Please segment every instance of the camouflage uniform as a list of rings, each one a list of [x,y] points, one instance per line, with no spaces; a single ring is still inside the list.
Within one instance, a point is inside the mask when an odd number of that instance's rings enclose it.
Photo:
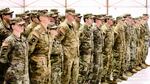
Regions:
[[[5,21],[2,17],[2,15],[4,15],[8,13],[8,14],[12,14],[13,12],[12,10],[11,12],[9,8],[5,8],[5,9],[0,10],[0,47],[2,44],[3,40],[9,36],[11,34],[12,30],[10,27],[9,23]],[[8,65],[6,64],[1,64],[0,62],[0,66],[4,67],[0,69],[0,84],[2,84],[4,80],[4,74],[5,74],[8,67]]]
[[[38,24],[39,23],[32,22],[25,28],[25,32],[24,33],[27,38],[28,36],[32,31],[33,29],[34,31],[34,29]]]
[[[58,31],[59,33],[58,38],[61,42],[63,50],[63,55],[64,55],[63,59],[63,63],[62,70],[63,71],[62,76],[62,82],[60,83],[65,84],[77,84],[78,75],[79,71],[79,65],[78,48],[79,43],[78,42],[78,37],[76,31],[73,26],[73,23],[72,25],[67,23],[67,20],[65,20],[65,21],[61,23],[58,27]]]
[[[131,38],[130,47],[130,51],[131,55],[130,53],[131,57],[130,62],[129,70],[132,70],[135,66],[137,60],[136,53],[137,52],[136,48],[137,44],[136,43],[138,39],[137,38],[137,28],[134,27],[136,26],[132,26],[131,31],[130,29],[131,34]]]
[[[1,36],[0,41],[0,47],[2,44],[3,40],[9,36],[11,34],[12,30],[10,27],[9,23],[8,23],[4,20],[0,20],[0,38]]]
[[[144,40],[143,38],[144,44],[143,52],[142,63],[145,64],[145,61],[148,54],[149,43],[150,33],[148,25],[148,23],[144,21],[143,23],[144,33],[144,38],[143,36]]]
[[[62,46],[60,41],[56,38],[53,38],[55,39],[51,42],[53,42],[52,46],[51,57],[50,56],[51,64],[51,84],[61,84],[62,69],[63,54]],[[48,30],[51,31],[51,29],[55,29],[55,30],[59,27],[55,25],[49,25]]]
[[[135,27],[136,35],[137,35],[136,46],[136,55],[135,53],[136,57],[136,60],[134,65],[133,66],[134,70],[137,66],[141,65],[139,64],[143,62],[140,62],[141,58],[141,48],[140,50],[141,43],[140,39],[142,39],[140,37],[141,33],[140,35],[141,31],[140,33],[141,29],[141,26],[138,24],[137,24],[133,27]]]
[[[34,31],[34,29],[39,23],[35,21],[31,20],[33,21],[28,25],[27,26],[25,29],[25,30],[24,34],[27,38],[28,36],[32,31],[33,29]],[[31,12],[30,15],[31,19],[35,19],[34,18],[38,20],[40,20],[38,18],[38,14],[36,9],[35,12]],[[33,9],[32,11],[34,11]]]
[[[114,80],[117,80],[117,78],[120,78],[121,72],[121,68],[122,64],[121,64],[124,59],[122,58],[125,57],[125,44],[126,46],[125,39],[125,30],[123,24],[123,22],[122,21],[118,21],[118,22],[115,28],[114,29],[114,41],[115,39],[114,44],[113,50],[114,52],[114,58],[113,63],[114,61],[113,72],[113,76]]]
[[[37,25],[34,29],[30,34],[28,38],[29,42],[29,48],[30,48],[29,52],[30,56],[29,54],[30,64],[30,76],[31,84],[50,84],[51,69],[50,56],[52,45],[52,41],[51,43],[52,39],[50,35],[49,35],[46,29],[47,28],[44,28],[42,24]]]
[[[128,69],[129,69],[131,56],[130,57],[131,54],[130,49],[131,35],[131,31],[130,31],[132,27],[133,26],[131,26],[126,23],[124,24],[125,34],[125,44],[126,42],[125,49],[125,54],[122,61],[122,67],[121,65],[122,69],[122,72],[121,73],[123,78],[127,79],[126,73]]]
[[[104,39],[103,54],[103,67],[102,78],[102,82],[106,82],[110,80],[110,77],[112,73],[113,67],[113,61],[112,63],[113,57],[113,52],[114,38],[114,33],[113,28],[109,28],[107,24],[105,24],[102,26],[103,36],[104,34]]]
[[[88,75],[90,74],[92,67],[93,49],[94,46],[93,41],[93,33],[92,24],[89,28],[88,25],[84,25],[80,28],[82,29],[80,35],[80,70],[79,74],[80,74],[79,80],[79,84],[83,84],[89,81],[90,79]]]
[[[29,84],[28,66],[28,51],[29,47],[26,39],[23,37],[19,39],[14,35],[12,33],[10,36],[6,38],[2,45],[0,53],[1,53],[0,56],[0,62],[3,63],[9,63],[10,65],[7,71],[5,76],[5,80],[6,84]],[[1,68],[3,68],[2,66]]]
[[[101,28],[101,26],[97,27],[96,27],[93,32],[93,36],[94,36],[93,40],[94,44],[94,48],[93,61],[93,66],[94,64],[93,69],[93,76],[92,80],[95,81],[92,83],[97,84],[100,82],[101,82],[102,73],[103,67],[103,55],[102,50],[104,43],[104,39],[103,34]]]
[[[144,50],[144,40],[145,34],[145,30],[142,23],[141,25],[140,23],[140,30],[139,39],[140,37],[139,42],[138,55],[138,66],[141,66],[143,62],[144,52],[143,54]],[[144,62],[145,62],[145,61],[144,60]]]

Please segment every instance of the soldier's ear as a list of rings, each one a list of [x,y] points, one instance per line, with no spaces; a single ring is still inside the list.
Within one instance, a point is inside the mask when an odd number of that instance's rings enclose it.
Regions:
[[[11,27],[14,31],[14,26],[16,25],[11,25]]]

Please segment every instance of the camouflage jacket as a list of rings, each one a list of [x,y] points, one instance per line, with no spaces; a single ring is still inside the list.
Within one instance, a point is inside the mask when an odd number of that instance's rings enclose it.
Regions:
[[[31,22],[25,29],[25,30],[24,34],[27,38],[28,36],[38,24],[39,23]]]
[[[113,28],[110,28],[106,25],[108,24],[104,24],[102,27],[102,29],[104,37],[104,45],[103,49],[104,53],[106,52],[107,53],[111,53],[112,51],[112,49],[114,45],[114,32]]]
[[[30,50],[29,48],[29,54],[43,54],[47,56],[48,56],[48,55],[51,51],[52,45],[52,41],[51,43],[52,39],[50,35],[46,29],[47,28],[44,28],[42,24],[39,24],[39,26],[38,24],[30,34],[28,37],[29,45]]]
[[[80,28],[82,29],[80,32],[80,38],[79,36],[80,40],[80,53],[83,54],[92,54],[94,48],[93,37],[93,27],[92,26],[90,27],[86,26],[88,25],[84,25]]]
[[[67,23],[66,19],[65,21],[61,23],[58,27],[58,30],[57,30],[59,34],[57,37],[57,39],[59,39],[61,43],[63,48],[64,54],[69,56],[70,58],[70,56],[74,58],[75,57],[77,56],[78,52],[78,44],[79,46],[78,39],[78,34],[76,32],[75,28],[73,27],[73,23],[72,25]]]
[[[18,78],[16,79],[20,79],[23,75],[24,77],[28,75],[28,52],[29,48],[27,40],[23,37],[22,36],[19,40],[15,35],[11,34],[10,36],[5,39],[1,47],[0,54],[0,62],[3,63],[9,63],[10,65],[10,66],[7,71],[6,76],[6,78],[8,78],[12,76],[14,76]],[[27,76],[26,79],[24,80],[28,80],[27,78],[28,78]]]
[[[124,27],[122,23],[119,23],[115,26],[114,31],[114,48],[117,52],[119,49],[119,52],[123,52],[123,51],[125,48],[125,31]]]
[[[9,24],[8,24],[4,21],[0,20],[0,46],[1,46],[4,39],[8,37],[11,33],[12,29],[10,28]]]
[[[103,33],[101,29],[101,27],[96,27],[95,29],[94,27],[93,35],[94,39],[93,37],[94,47],[94,52],[102,52],[102,48],[104,44],[104,40]]]

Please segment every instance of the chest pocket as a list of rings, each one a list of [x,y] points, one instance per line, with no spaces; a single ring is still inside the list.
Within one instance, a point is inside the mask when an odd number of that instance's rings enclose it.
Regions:
[[[49,41],[48,34],[44,33],[43,32],[40,36],[40,41],[39,39],[40,44],[39,42],[40,47],[44,46],[42,47],[48,47]]]
[[[25,52],[24,48],[25,48],[23,45],[23,43],[19,41],[18,43],[17,41],[14,47],[15,51],[14,53],[16,54],[16,57],[20,58],[24,58]]]

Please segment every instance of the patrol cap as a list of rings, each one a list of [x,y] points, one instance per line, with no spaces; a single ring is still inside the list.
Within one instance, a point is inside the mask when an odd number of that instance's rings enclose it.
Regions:
[[[43,13],[48,13],[48,10],[46,9],[42,10],[38,10],[39,15],[40,13],[43,14],[41,13],[45,14]]]
[[[16,23],[21,25],[26,23],[25,22],[22,18],[19,17],[15,17],[17,18],[13,18],[10,20],[10,24],[16,24]]]
[[[116,17],[116,20],[121,20],[122,18],[123,17],[120,16]]]
[[[73,15],[75,15],[75,9],[74,9],[68,8],[70,9],[66,9],[65,12],[66,13]]]
[[[31,10],[30,13],[34,12],[38,13],[37,12],[41,10]]]
[[[55,12],[50,11],[49,13],[48,11],[48,16],[51,17],[57,17],[57,14],[53,13]]]
[[[129,17],[131,17],[131,14],[127,14],[123,15],[124,18]]]
[[[135,17],[135,18],[132,19],[134,20],[139,20],[139,17]]]
[[[111,15],[107,15],[106,17],[105,15],[105,19],[110,19],[114,20],[114,19]]]
[[[99,14],[100,15],[94,15],[95,17],[94,18],[98,20],[102,20],[105,19],[103,15]]]
[[[1,9],[0,12],[1,15],[11,14],[15,11],[12,11],[8,8],[3,8],[5,9]]]
[[[22,14],[15,14],[16,17],[22,17]]]
[[[75,16],[81,18],[82,17],[80,13],[76,13]]]
[[[99,14],[103,17],[108,16],[105,14]]]
[[[41,16],[47,16],[48,18],[49,15],[47,11],[43,10],[38,10],[38,15]]]
[[[93,16],[92,13],[87,13],[89,14],[85,14],[83,15],[84,19],[93,18],[94,18],[94,14]]]
[[[31,12],[28,10],[27,11],[23,12],[27,14]]]
[[[51,9],[50,11],[55,13],[59,13],[58,10],[59,9]]]
[[[30,13],[30,17],[32,18],[36,18],[40,15],[39,14],[35,12],[31,12],[33,13]]]
[[[143,16],[150,16],[147,14],[143,14]]]

